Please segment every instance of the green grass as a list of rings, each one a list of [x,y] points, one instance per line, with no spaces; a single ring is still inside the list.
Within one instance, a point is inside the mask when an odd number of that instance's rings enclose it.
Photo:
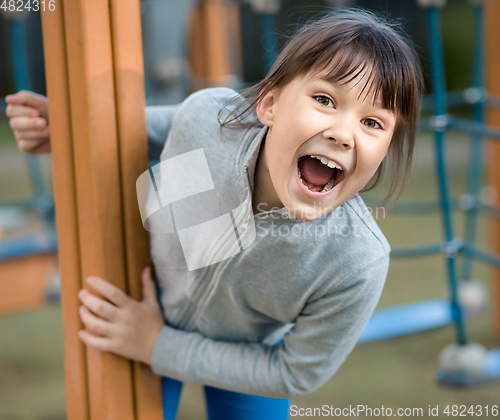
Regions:
[[[0,317],[0,420],[26,420],[30,419],[45,420],[61,420],[65,418],[65,399],[63,357],[64,353],[61,314],[59,305],[48,305],[41,309]]]
[[[458,389],[439,386],[434,379],[439,352],[456,338],[454,329],[449,326],[412,336],[357,346],[337,373],[322,387],[310,395],[294,398],[292,403],[300,407],[320,407],[324,404],[339,407],[362,404],[371,407],[412,408],[423,408],[425,413],[429,406],[439,405],[443,419],[442,411],[447,404],[482,405],[500,404],[500,382],[472,388]],[[0,420],[63,420],[65,416],[62,322],[59,305],[48,305],[40,309],[0,317]],[[379,304],[380,308],[413,301],[445,296],[446,274],[443,260],[439,255],[416,259],[392,259],[385,289]],[[401,215],[391,212],[377,221],[393,247],[399,245],[442,240],[442,226],[439,214],[420,216]],[[16,145],[0,138],[0,198],[30,195],[29,181],[22,164],[22,156],[16,152]],[[438,197],[432,161],[432,144],[428,136],[419,137],[417,162],[403,200],[426,200]],[[454,135],[449,142],[452,187],[455,195],[463,193],[466,171],[466,138]],[[178,419],[184,420],[197,420],[204,417],[204,401],[201,387],[189,385],[184,388]],[[467,321],[470,339],[491,348],[500,346],[492,340],[491,319],[487,313]],[[475,266],[474,277],[489,287],[490,269],[479,262]],[[478,231],[478,240],[482,247],[488,247],[489,241],[487,220],[481,219]],[[463,214],[457,213],[455,219],[458,236],[463,234]],[[0,123],[0,135],[9,131]],[[45,164],[48,170],[48,159]]]
[[[13,133],[8,124],[8,119],[4,113],[0,111],[0,143],[2,146],[6,144],[14,144],[15,142],[15,138]]]

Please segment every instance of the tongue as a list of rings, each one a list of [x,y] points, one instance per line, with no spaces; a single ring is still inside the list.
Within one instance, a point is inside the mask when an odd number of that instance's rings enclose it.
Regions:
[[[301,158],[298,165],[301,173],[302,177],[309,185],[317,187],[322,187],[330,181],[334,174],[335,168],[330,168],[322,163],[318,159],[306,156]]]

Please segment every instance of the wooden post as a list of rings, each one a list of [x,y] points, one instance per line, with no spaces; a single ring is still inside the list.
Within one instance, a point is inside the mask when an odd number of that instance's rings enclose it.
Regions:
[[[127,288],[130,296],[138,300],[142,299],[141,273],[143,268],[150,263],[149,234],[143,227],[137,201],[136,184],[137,179],[148,167],[147,132],[146,133],[144,67],[139,0],[111,0],[112,37],[118,134],[125,242],[125,253],[127,277]],[[154,375],[150,367],[141,363],[133,362],[134,397],[137,420],[158,420],[163,419],[161,384],[159,377]]]
[[[43,35],[47,88],[50,99],[51,146],[52,152],[54,193],[57,210],[56,217],[58,244],[58,258],[61,280],[61,294],[64,334],[67,416],[69,420],[89,420],[86,353],[84,344],[77,338],[77,331],[83,328],[78,313],[79,302],[77,298],[78,291],[81,287],[81,278],[78,221],[76,202],[76,190],[73,157],[66,51],[64,28],[63,4],[61,2],[55,10],[42,12]]]
[[[489,93],[498,97],[500,96],[500,46],[498,42],[500,38],[500,27],[498,23],[500,20],[500,1],[485,1],[486,33],[486,57],[487,61],[486,76],[487,89]],[[487,168],[489,184],[495,187],[500,193],[500,145],[498,140],[492,140],[488,146],[488,154]],[[493,269],[491,302],[494,330],[494,334],[496,339],[500,340],[500,269]],[[492,220],[492,246],[494,251],[500,255],[500,221]],[[500,128],[500,109],[496,108],[488,108],[487,121],[490,126]]]
[[[225,4],[219,0],[201,0],[193,10],[188,28],[188,55],[192,79],[192,91],[208,87],[227,86],[236,70],[232,64],[231,56],[235,53],[240,56],[239,12],[238,5],[234,3]],[[238,51],[231,51],[231,45],[236,45]]]
[[[135,182],[140,173],[147,169],[147,146],[144,109],[145,105],[139,0],[65,0],[56,4],[56,10],[42,12],[43,33],[52,136],[53,166],[65,339],[65,360],[68,419],[160,420],[162,416],[160,378],[152,374],[150,368],[109,353],[102,353],[84,346],[76,335],[82,327],[78,313],[77,293],[88,275],[97,275],[116,285],[136,299],[141,298],[140,273],[149,258],[147,232],[143,229],[136,200]]]

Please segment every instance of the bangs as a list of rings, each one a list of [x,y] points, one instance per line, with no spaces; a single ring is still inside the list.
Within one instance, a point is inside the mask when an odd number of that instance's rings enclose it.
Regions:
[[[396,48],[382,36],[371,29],[360,31],[351,38],[340,39],[336,42],[330,42],[325,45],[318,45],[304,54],[302,62],[307,72],[316,75],[321,74],[322,78],[332,83],[348,84],[358,79],[363,85],[360,95],[365,99],[370,96],[373,103],[380,99],[383,107],[403,117],[408,116],[408,99],[415,95],[418,88],[411,83],[412,77],[408,76],[411,69],[403,57],[397,57]]]

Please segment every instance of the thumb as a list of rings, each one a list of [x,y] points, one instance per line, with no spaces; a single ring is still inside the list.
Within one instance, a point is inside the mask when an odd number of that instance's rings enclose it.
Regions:
[[[151,275],[151,267],[145,267],[142,273],[143,291],[143,302],[150,305],[154,304],[156,305],[158,304],[157,300],[155,283],[154,282]]]

